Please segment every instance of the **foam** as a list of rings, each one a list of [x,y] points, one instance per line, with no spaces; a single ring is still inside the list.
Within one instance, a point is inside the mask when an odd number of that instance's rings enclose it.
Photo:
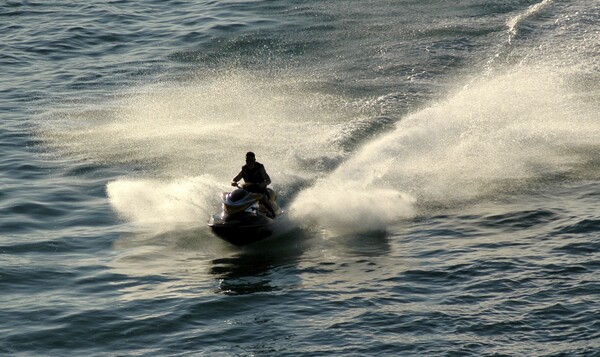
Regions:
[[[311,91],[305,81],[287,76],[261,77],[239,70],[198,75],[181,82],[177,81],[144,85],[129,89],[107,103],[73,105],[65,110],[55,112],[53,118],[44,123],[43,135],[58,152],[100,165],[136,167],[136,177],[117,178],[107,184],[107,193],[110,204],[122,218],[139,226],[161,228],[189,224],[206,223],[208,216],[220,207],[218,201],[221,192],[230,188],[230,179],[237,174],[244,163],[244,153],[252,149],[257,155],[257,159],[265,164],[283,200],[295,194],[296,190],[329,171],[343,160],[335,138],[339,138],[340,125],[349,117],[345,99]]]
[[[414,216],[430,205],[447,205],[490,197],[522,188],[528,183],[560,175],[586,175],[583,171],[595,159],[600,135],[594,101],[582,98],[582,93],[573,91],[569,75],[547,66],[518,66],[473,80],[443,100],[404,117],[388,131],[354,150],[351,157],[347,157],[346,147],[338,144],[340,136],[352,131],[346,126],[361,120],[345,109],[348,103],[342,98],[322,96],[307,90],[299,83],[256,78],[250,75],[237,73],[221,78],[210,77],[182,83],[158,84],[135,89],[104,110],[88,108],[80,113],[67,113],[68,120],[81,119],[78,126],[49,128],[45,133],[59,148],[99,163],[138,164],[150,170],[140,178],[119,178],[107,184],[108,201],[122,218],[139,225],[168,227],[203,223],[218,206],[218,197],[241,166],[244,152],[252,149],[266,165],[284,203],[294,198],[289,207],[293,219],[300,224],[316,223],[343,231],[376,230]]]
[[[114,210],[118,213],[120,217],[141,227],[162,231],[166,231],[180,227],[188,228],[205,224],[205,218],[211,214],[210,209],[215,203],[216,198],[210,193],[219,191],[222,187],[211,176],[198,176],[168,181],[145,179],[123,179],[110,182],[107,186],[107,192],[108,198]]]
[[[315,220],[326,226],[342,227],[346,230],[367,230],[385,226],[416,214],[420,208],[430,205],[447,205],[499,195],[521,189],[527,184],[559,175],[579,175],[591,166],[585,164],[596,160],[600,130],[597,120],[597,110],[573,98],[570,90],[561,76],[552,69],[541,67],[517,67],[500,74],[478,79],[448,98],[402,119],[394,130],[361,147],[356,154],[315,186],[303,192],[291,207],[300,218]]]

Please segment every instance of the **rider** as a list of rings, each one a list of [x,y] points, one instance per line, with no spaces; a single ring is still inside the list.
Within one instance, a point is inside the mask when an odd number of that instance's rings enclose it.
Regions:
[[[260,201],[268,211],[271,217],[275,217],[275,212],[269,200],[269,193],[266,186],[272,182],[264,167],[261,163],[256,162],[255,154],[252,152],[246,152],[246,165],[243,166],[239,174],[232,179],[232,186],[237,186],[239,180],[244,179],[244,183],[243,188],[249,192],[256,193],[261,193],[262,197]]]

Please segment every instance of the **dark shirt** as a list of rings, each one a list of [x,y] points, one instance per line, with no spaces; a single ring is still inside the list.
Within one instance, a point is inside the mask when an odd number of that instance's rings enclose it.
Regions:
[[[254,168],[250,169],[247,164],[242,167],[242,177],[246,183],[260,184],[266,182],[266,179],[263,174],[264,170],[264,166],[258,162],[254,162]],[[255,185],[252,185],[246,188],[253,192],[262,192],[266,190],[261,188],[256,185],[256,187],[251,187]]]

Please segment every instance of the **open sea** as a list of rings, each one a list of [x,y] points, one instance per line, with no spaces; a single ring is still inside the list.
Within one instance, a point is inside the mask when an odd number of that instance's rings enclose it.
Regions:
[[[279,0],[69,0],[1,0],[0,9],[0,356],[600,356],[600,3],[596,0]],[[205,223],[219,208],[220,196],[243,165],[245,151],[254,151],[269,173],[289,220],[284,230],[265,241],[237,248],[215,237]]]

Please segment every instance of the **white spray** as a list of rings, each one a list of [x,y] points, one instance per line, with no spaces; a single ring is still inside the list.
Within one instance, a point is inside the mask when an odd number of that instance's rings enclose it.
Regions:
[[[292,206],[296,217],[315,220],[322,225],[352,231],[383,228],[403,217],[409,217],[428,205],[445,205],[493,196],[521,188],[529,182],[542,180],[556,175],[577,173],[579,167],[595,160],[599,149],[600,127],[595,109],[575,100],[559,75],[544,68],[519,68],[490,78],[481,78],[447,99],[402,119],[393,131],[367,144],[330,175],[310,189],[302,192]]]

